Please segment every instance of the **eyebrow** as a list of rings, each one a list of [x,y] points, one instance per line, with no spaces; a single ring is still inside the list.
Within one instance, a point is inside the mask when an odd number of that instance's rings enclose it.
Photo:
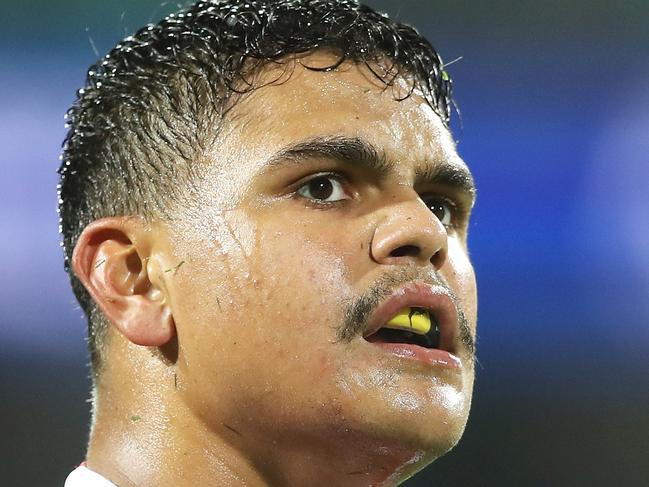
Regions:
[[[477,193],[475,181],[471,172],[466,167],[445,162],[440,164],[430,165],[428,164],[416,171],[416,175],[417,179],[438,184],[444,187],[460,191],[469,195],[475,200]]]
[[[263,166],[267,168],[300,164],[309,159],[326,158],[335,160],[361,168],[372,172],[380,178],[384,178],[392,172],[398,163],[389,159],[384,152],[366,140],[360,137],[330,136],[308,139],[282,149],[270,157]],[[476,193],[476,186],[472,175],[466,167],[450,163],[444,160],[431,165],[427,160],[414,171],[417,180],[438,184],[447,188],[457,190],[475,197]]]
[[[376,147],[362,138],[338,136],[320,137],[304,140],[280,150],[269,159],[265,165],[269,167],[299,164],[308,159],[325,158],[332,159],[370,170],[381,176],[385,176],[391,171],[391,166],[384,153],[380,152]]]

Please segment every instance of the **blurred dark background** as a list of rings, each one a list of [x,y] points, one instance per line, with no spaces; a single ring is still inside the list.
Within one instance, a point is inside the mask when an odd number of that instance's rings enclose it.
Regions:
[[[479,365],[472,415],[463,440],[454,451],[409,481],[409,486],[649,486],[649,2],[588,0],[412,1],[375,1],[366,2],[420,28],[440,51],[447,62],[463,57],[449,67],[463,120],[454,122],[460,150],[476,175],[480,190],[471,237],[471,247],[480,287]],[[3,486],[62,486],[66,474],[83,458],[89,418],[84,320],[69,288],[58,243],[55,187],[64,113],[84,79],[85,69],[121,38],[176,9],[177,3],[154,1],[2,0],[0,18],[0,138],[2,201],[0,208],[0,457]]]

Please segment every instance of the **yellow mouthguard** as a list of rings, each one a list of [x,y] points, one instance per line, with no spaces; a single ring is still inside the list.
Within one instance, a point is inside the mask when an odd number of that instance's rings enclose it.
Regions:
[[[387,328],[405,330],[421,335],[423,335],[429,332],[432,326],[430,315],[427,311],[415,308],[404,308],[388,322],[385,326]]]

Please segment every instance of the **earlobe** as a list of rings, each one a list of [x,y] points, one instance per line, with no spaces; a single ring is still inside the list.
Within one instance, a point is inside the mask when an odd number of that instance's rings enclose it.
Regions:
[[[140,228],[129,219],[116,217],[97,220],[86,227],[79,238],[73,254],[72,265],[74,271],[104,314],[121,334],[134,344],[159,347],[170,341],[175,335],[175,328],[172,315],[163,292],[155,287],[149,278],[147,261],[149,247],[144,240],[139,238]]]

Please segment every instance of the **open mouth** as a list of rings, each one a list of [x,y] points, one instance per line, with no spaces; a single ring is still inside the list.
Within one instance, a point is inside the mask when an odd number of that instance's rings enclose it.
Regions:
[[[368,320],[362,337],[369,344],[377,348],[380,353],[387,353],[403,358],[408,358],[434,366],[457,371],[462,370],[462,362],[460,358],[457,334],[459,327],[459,313],[454,301],[448,291],[440,286],[432,286],[418,282],[412,282],[396,290],[375,309]]]
[[[434,315],[428,310],[424,308],[414,307],[409,307],[401,310],[383,326],[371,334],[365,337],[366,340],[373,343],[397,343],[417,345],[429,349],[438,349],[440,346],[440,329],[438,321]]]

